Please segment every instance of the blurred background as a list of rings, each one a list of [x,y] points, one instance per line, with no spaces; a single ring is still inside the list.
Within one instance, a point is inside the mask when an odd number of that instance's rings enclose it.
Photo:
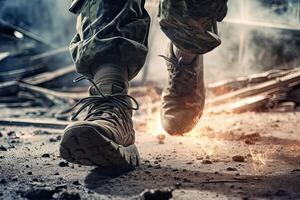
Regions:
[[[205,56],[206,79],[208,83],[228,78],[251,74],[277,68],[290,68],[296,66],[299,55],[300,29],[299,23],[300,15],[300,5],[299,0],[229,0],[229,12],[224,22],[219,24],[220,33],[222,40],[222,45],[214,51]],[[0,82],[19,79],[44,72],[66,67],[72,63],[67,47],[75,32],[76,16],[67,11],[71,1],[51,0],[33,0],[29,1],[19,0],[0,0]],[[151,31],[149,39],[150,47],[149,55],[143,71],[139,75],[133,83],[139,84],[148,81],[154,81],[163,86],[167,75],[167,71],[163,61],[158,55],[164,53],[167,39],[160,30],[157,17],[158,7],[158,0],[147,0],[147,8],[152,18]],[[64,86],[71,83],[64,78],[60,80],[64,82]]]

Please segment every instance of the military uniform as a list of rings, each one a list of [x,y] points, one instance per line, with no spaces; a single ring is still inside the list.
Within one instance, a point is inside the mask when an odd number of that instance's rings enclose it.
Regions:
[[[148,47],[147,41],[149,32],[150,18],[144,7],[146,0],[73,0],[70,11],[78,15],[77,29],[77,33],[71,43],[70,50],[78,72],[87,76],[92,77],[101,66],[107,64],[114,64],[118,66],[127,68],[129,81],[137,74],[144,64],[147,55]],[[186,49],[196,54],[203,54],[213,49],[220,44],[220,40],[217,35],[213,33],[213,28],[216,21],[221,21],[225,16],[227,12],[227,0],[164,0],[160,3],[162,18],[160,24],[163,31],[178,48]]]
[[[76,65],[77,71],[84,76],[76,80],[88,79],[91,83],[90,96],[82,99],[75,104],[71,110],[81,105],[73,117],[74,118],[83,111],[88,110],[85,119],[71,124],[65,129],[60,148],[60,156],[70,162],[86,165],[109,166],[139,166],[139,154],[135,144],[135,132],[133,126],[132,111],[138,109],[138,104],[134,98],[128,95],[128,82],[137,74],[144,64],[148,49],[147,42],[149,30],[150,18],[144,7],[145,0],[75,0],[72,5],[70,10],[78,15],[77,33],[70,46],[71,53]],[[164,128],[170,135],[181,135],[192,130],[201,117],[205,101],[205,92],[203,74],[203,60],[201,55],[217,47],[220,43],[215,23],[223,19],[227,11],[226,0],[163,0],[161,4],[162,18],[160,22],[161,28],[171,41],[166,56],[162,56],[166,61],[169,74],[169,80],[162,95],[161,119]]]

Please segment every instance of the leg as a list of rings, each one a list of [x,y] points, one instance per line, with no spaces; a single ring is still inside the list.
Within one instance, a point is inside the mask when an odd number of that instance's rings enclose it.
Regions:
[[[166,57],[169,74],[169,83],[164,90],[162,97],[163,101],[161,110],[162,124],[165,130],[172,135],[181,135],[192,130],[199,120],[202,114],[205,103],[205,91],[203,75],[203,58],[202,54],[206,53],[218,46],[221,42],[218,36],[210,31],[217,32],[215,27],[216,21],[222,20],[225,16],[227,11],[226,0],[164,0],[162,5],[163,11],[163,18],[160,23],[162,29],[169,38],[171,42],[167,50],[168,52]]]
[[[128,71],[128,79],[130,80],[137,74],[144,64],[148,50],[147,43],[150,20],[149,16],[144,7],[145,0],[118,0],[117,2],[109,0],[86,0],[79,12],[77,27],[77,33],[71,43],[70,48],[71,54],[76,65],[77,71],[82,74],[93,78],[99,69],[100,68],[106,65],[113,65],[122,68],[122,71]]]
[[[84,3],[76,7],[76,11],[79,12],[77,29],[78,31],[71,44],[70,49],[78,72],[82,74],[91,81],[92,85],[89,90],[91,95],[78,102],[75,106],[81,105],[74,117],[87,108],[87,114],[84,120],[70,124],[65,130],[60,149],[60,153],[63,158],[70,162],[86,165],[94,165],[107,167],[116,166],[135,166],[139,164],[139,155],[135,144],[135,132],[133,128],[132,115],[132,111],[138,108],[136,101],[131,97],[127,95],[128,83],[138,72],[144,64],[147,52],[147,42],[149,23],[150,19],[144,7],[144,0],[120,0],[116,1],[106,0],[78,0]]]

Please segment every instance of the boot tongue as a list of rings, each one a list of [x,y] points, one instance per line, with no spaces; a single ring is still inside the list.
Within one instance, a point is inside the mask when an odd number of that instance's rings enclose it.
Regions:
[[[128,81],[126,68],[122,68],[117,66],[111,65],[105,65],[98,69],[98,70],[95,74],[93,79],[100,91],[105,95],[109,95],[118,93],[122,93],[127,94],[128,86]],[[90,88],[90,93],[93,95],[99,95],[97,90],[94,86]]]
[[[125,85],[123,86],[119,85],[121,84],[109,83],[105,83],[101,84],[97,84],[97,86],[102,93],[102,94],[107,95],[109,95],[119,93],[125,93],[126,95],[127,90]],[[93,95],[99,95],[99,94],[96,88],[95,87],[91,87],[90,90],[90,94]]]

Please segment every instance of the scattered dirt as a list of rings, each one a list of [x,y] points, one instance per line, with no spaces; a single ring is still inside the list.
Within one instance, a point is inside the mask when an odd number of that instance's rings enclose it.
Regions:
[[[142,164],[134,170],[114,169],[107,169],[76,165],[66,162],[59,157],[58,152],[59,141],[61,140],[62,131],[29,127],[1,127],[0,148],[0,199],[105,199],[150,199],[163,194],[172,195],[172,199],[178,200],[191,199],[300,199],[300,133],[298,129],[300,122],[300,113],[247,113],[238,115],[226,115],[204,116],[198,126],[190,133],[183,137],[173,137],[166,135],[163,140],[164,144],[159,144],[157,136],[161,131],[159,120],[154,113],[151,125],[141,127],[139,123],[145,123],[144,115],[135,115],[137,144],[142,158]],[[12,111],[6,112],[21,116],[23,111],[18,110]],[[250,145],[244,142],[249,138],[255,142]],[[10,142],[16,139],[20,142]],[[43,112],[30,110],[37,113]],[[170,192],[164,192],[169,188]]]

